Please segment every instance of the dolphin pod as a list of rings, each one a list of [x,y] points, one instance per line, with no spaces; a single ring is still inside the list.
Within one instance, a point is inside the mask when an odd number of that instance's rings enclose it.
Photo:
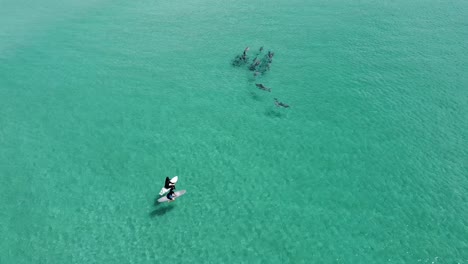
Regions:
[[[264,49],[262,45],[255,54],[253,59],[249,61],[248,51],[249,53],[250,48],[246,47],[242,53],[238,55],[232,60],[231,64],[235,67],[239,67],[246,66],[248,70],[253,71],[254,78],[258,77],[265,74],[270,70],[273,60],[275,53],[269,50],[266,54],[262,54]],[[291,107],[287,104],[278,100],[277,98],[274,98],[274,103],[276,107],[281,108],[289,108]],[[255,83],[256,87],[261,90],[268,92],[271,92],[271,88],[267,87],[261,83]]]

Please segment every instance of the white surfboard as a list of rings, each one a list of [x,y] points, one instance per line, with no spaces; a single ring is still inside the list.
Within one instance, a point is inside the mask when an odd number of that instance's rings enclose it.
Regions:
[[[183,195],[186,193],[186,190],[182,190],[180,191],[174,192],[175,195],[174,200]],[[172,200],[169,199],[165,196],[160,198],[159,197],[158,202],[162,203],[160,202],[167,202]]]
[[[163,195],[169,191],[171,189],[167,189],[163,187],[160,192],[159,195]],[[170,182],[175,183],[178,181],[178,176],[174,176],[171,180],[170,178]]]

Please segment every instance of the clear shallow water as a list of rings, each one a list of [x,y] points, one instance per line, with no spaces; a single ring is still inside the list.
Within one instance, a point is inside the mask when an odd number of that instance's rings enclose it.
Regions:
[[[467,26],[465,17],[468,7],[464,1],[397,1],[392,3],[327,1],[234,2],[222,1],[121,1],[49,2],[0,1],[0,198],[1,263],[158,263],[163,261],[222,263],[468,263],[468,235],[467,112]],[[261,45],[276,52],[270,72],[255,82],[249,70],[231,67],[230,60],[249,45],[253,54]],[[166,176],[179,175],[178,189],[187,189],[187,194],[174,204],[154,206],[154,201]],[[274,96],[291,105],[290,109],[276,109],[273,103]],[[254,83],[259,81],[272,88],[272,94],[257,90]]]

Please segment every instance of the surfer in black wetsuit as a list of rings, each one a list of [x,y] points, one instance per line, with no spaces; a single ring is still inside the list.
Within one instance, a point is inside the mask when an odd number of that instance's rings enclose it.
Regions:
[[[174,188],[175,190],[175,183],[172,183],[169,178],[170,177],[166,177],[164,188],[169,189],[171,189],[172,192]]]
[[[175,196],[176,196],[173,190],[174,189],[170,189],[169,193],[166,195],[166,198],[170,200],[171,201],[175,200]]]

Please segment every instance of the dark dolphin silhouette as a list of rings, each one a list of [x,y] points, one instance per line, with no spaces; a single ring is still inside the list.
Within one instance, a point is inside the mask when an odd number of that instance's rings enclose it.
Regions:
[[[279,101],[278,100],[277,98],[274,98],[274,102],[277,107],[282,107],[287,108],[291,107],[289,105]]]
[[[266,91],[271,92],[271,88],[269,88],[265,86],[262,84],[254,84],[260,89]]]

